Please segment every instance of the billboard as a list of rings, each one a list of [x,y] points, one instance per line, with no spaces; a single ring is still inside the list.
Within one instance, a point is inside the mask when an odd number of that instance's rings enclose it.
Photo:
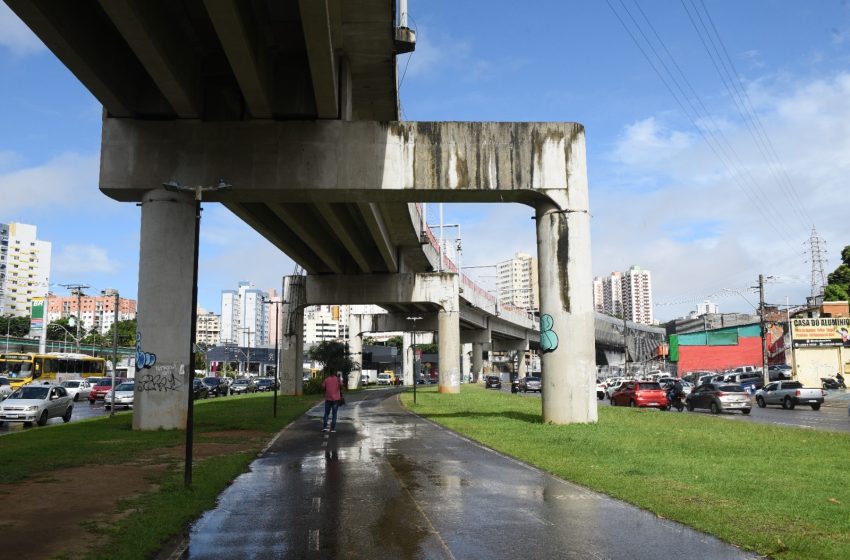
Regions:
[[[792,340],[794,348],[817,347],[850,347],[850,318],[839,318],[808,318],[792,319]]]
[[[30,330],[31,332],[40,331],[44,328],[45,324],[46,304],[46,298],[42,297],[33,297],[31,304],[31,321]]]

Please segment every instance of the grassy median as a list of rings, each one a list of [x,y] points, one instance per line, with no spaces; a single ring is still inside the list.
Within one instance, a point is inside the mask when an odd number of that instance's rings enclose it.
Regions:
[[[417,413],[488,446],[561,477],[716,536],[743,548],[778,559],[850,559],[850,434],[797,429],[732,421],[704,414],[600,407],[597,424],[560,426],[542,424],[540,400],[464,385],[459,395],[437,394],[432,387],[419,391],[416,406],[409,392],[401,396],[405,405]]]
[[[278,398],[278,417],[272,417],[272,395],[264,394],[199,401],[195,403],[195,443],[199,447],[216,445],[216,452],[205,456],[195,454],[192,489],[183,487],[183,446],[186,432],[177,430],[141,432],[131,430],[131,414],[121,412],[113,418],[100,418],[63,425],[55,425],[3,436],[0,440],[0,483],[14,483],[48,477],[57,470],[94,464],[156,464],[164,467],[152,482],[159,489],[118,502],[118,510],[96,520],[76,519],[70,521],[85,528],[92,535],[90,540],[81,533],[81,542],[96,542],[96,548],[60,554],[58,558],[149,558],[169,538],[182,532],[188,523],[213,506],[218,495],[234,478],[244,471],[256,455],[277,431],[306,412],[317,401],[315,396]],[[120,493],[120,481],[115,481],[116,493]],[[100,491],[108,491],[109,485],[100,485]],[[7,536],[14,534],[14,528],[7,528]],[[52,524],[58,522],[55,518],[46,522]]]

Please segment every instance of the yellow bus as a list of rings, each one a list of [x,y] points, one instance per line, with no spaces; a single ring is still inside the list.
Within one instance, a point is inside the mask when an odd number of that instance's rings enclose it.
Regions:
[[[106,375],[106,368],[105,359],[76,353],[50,353],[46,354],[28,353],[0,353],[0,376],[8,377],[12,390],[35,380],[60,382],[66,379],[75,379],[93,377],[101,377]]]

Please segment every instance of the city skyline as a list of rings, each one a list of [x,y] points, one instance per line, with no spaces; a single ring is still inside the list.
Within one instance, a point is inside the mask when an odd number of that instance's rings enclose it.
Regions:
[[[705,298],[715,300],[729,311],[753,311],[751,287],[760,273],[776,278],[766,288],[769,303],[805,303],[811,272],[803,250],[812,225],[827,242],[826,272],[834,270],[841,248],[848,243],[840,207],[830,200],[842,189],[845,168],[849,166],[850,61],[850,9],[838,1],[805,5],[783,0],[771,11],[729,1],[711,3],[711,15],[749,100],[797,194],[789,196],[747,133],[748,123],[736,112],[734,95],[724,88],[682,7],[651,3],[642,8],[708,110],[699,123],[726,136],[740,164],[726,170],[687,115],[688,104],[679,105],[618,20],[630,21],[617,4],[581,2],[540,6],[532,13],[518,13],[505,2],[456,4],[439,0],[409,6],[418,37],[416,52],[398,57],[402,118],[410,120],[578,121],[586,126],[592,222],[593,275],[623,269],[638,261],[654,272],[655,314],[660,320],[683,316]],[[54,258],[51,283],[87,283],[95,294],[112,287],[135,299],[138,275],[139,211],[135,205],[110,200],[97,190],[101,109],[97,102],[4,5],[0,3],[0,69],[8,79],[2,98],[3,133],[0,137],[0,221],[37,225],[40,238],[53,242]],[[249,275],[259,286],[280,288],[280,276],[294,272],[294,263],[218,204],[206,204],[202,220],[199,306],[216,310],[220,290]],[[463,265],[492,265],[535,248],[533,210],[519,205],[450,205],[444,207],[444,223],[463,224]],[[755,186],[744,189],[739,179],[746,174],[755,177]],[[465,272],[487,286],[483,271]],[[560,33],[562,22],[570,22],[571,34]],[[484,23],[470,32],[468,21]]]

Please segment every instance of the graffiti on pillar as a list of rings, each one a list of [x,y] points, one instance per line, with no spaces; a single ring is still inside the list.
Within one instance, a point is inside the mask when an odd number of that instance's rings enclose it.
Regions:
[[[143,369],[150,369],[156,362],[156,355],[152,353],[143,351],[142,346],[142,334],[138,332],[136,334],[136,362],[135,366],[137,372]]]
[[[554,321],[550,315],[545,314],[540,317],[540,344],[541,352],[545,354],[546,353],[552,352],[558,348],[558,336],[553,329]]]
[[[183,384],[181,380],[184,375],[184,368],[181,364],[179,374],[175,365],[155,365],[153,370],[145,373],[138,378],[136,382],[139,391],[148,391],[161,392],[176,391],[181,388]]]

